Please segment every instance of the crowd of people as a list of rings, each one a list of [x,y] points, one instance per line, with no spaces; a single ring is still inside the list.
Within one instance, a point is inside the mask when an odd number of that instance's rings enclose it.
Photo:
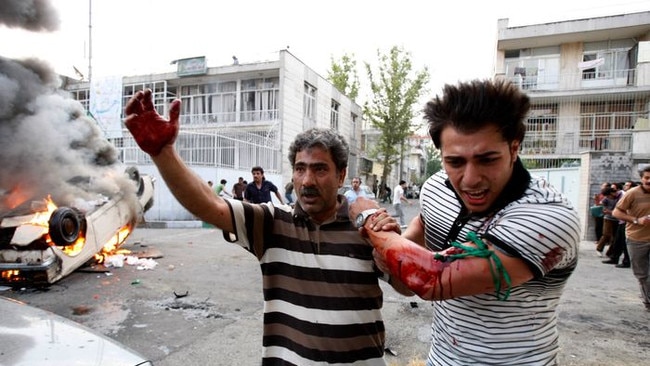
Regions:
[[[596,241],[596,252],[601,257],[607,257],[602,262],[606,264],[613,264],[617,268],[630,268],[631,264],[626,243],[626,222],[615,217],[613,213],[619,201],[627,191],[639,185],[639,183],[630,180],[620,183],[613,183],[605,182],[601,184],[601,191],[595,195],[591,212],[594,218],[595,223]]]
[[[607,257],[602,263],[615,265],[616,268],[632,268],[632,272],[639,283],[642,301],[646,309],[650,312],[650,165],[640,171],[640,182],[629,180],[622,183],[602,182],[600,192],[595,195],[591,213],[596,223],[595,227],[596,235],[596,250],[598,255]]]
[[[388,191],[395,215],[380,207],[379,202],[359,196],[360,177],[352,177],[352,188],[343,195],[337,194],[346,178],[350,149],[344,137],[329,128],[312,128],[297,135],[286,153],[293,172],[283,198],[276,185],[265,179],[262,167],[252,167],[252,182],[247,184],[241,176],[229,196],[224,196],[226,181],[221,179],[219,192],[196,175],[182,160],[174,146],[179,120],[180,100],[172,102],[168,121],[153,109],[151,90],[137,92],[126,107],[126,125],[141,148],[148,153],[174,197],[200,220],[220,229],[226,241],[240,245],[258,259],[261,269],[264,305],[261,365],[337,364],[342,365],[385,365],[385,330],[381,313],[383,299],[379,281],[385,281],[403,296],[417,296],[433,302],[431,345],[426,365],[496,364],[556,364],[559,350],[556,309],[567,282],[578,264],[579,216],[567,198],[544,179],[532,176],[523,165],[518,154],[525,135],[525,120],[530,108],[530,98],[516,86],[501,80],[475,80],[447,86],[426,104],[424,111],[433,143],[441,152],[443,170],[428,178],[421,188],[421,212],[406,225],[401,204],[412,204],[405,194],[406,182],[402,180],[391,191],[385,183],[373,182],[373,190]],[[596,199],[603,215],[596,249],[618,262],[620,255],[631,265],[639,281],[646,308],[650,309],[650,289],[648,281],[650,177],[650,167],[641,174],[641,186],[623,185],[624,195],[610,183]],[[616,245],[623,222],[626,245]],[[154,128],[161,123],[171,124],[171,128]]]

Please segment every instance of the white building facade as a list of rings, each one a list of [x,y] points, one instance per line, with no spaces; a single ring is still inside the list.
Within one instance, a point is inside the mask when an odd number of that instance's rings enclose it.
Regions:
[[[599,191],[601,183],[638,180],[638,168],[650,162],[650,128],[648,124],[650,105],[650,12],[637,13],[514,27],[508,27],[508,19],[499,19],[495,76],[511,80],[525,90],[531,99],[532,107],[527,122],[527,131],[520,155],[529,168],[578,169],[572,190],[576,191],[578,209],[583,227],[583,239],[594,240],[593,219],[588,215],[593,195]]]
[[[360,146],[362,108],[340,92],[328,81],[286,50],[280,50],[276,59],[248,63],[240,62],[218,67],[207,67],[204,57],[178,60],[176,72],[122,77],[121,114],[119,118],[123,121],[125,104],[135,92],[148,88],[153,90],[155,106],[159,113],[166,116],[170,102],[175,99],[182,100],[181,123],[176,146],[184,161],[202,178],[216,182],[226,178],[228,191],[241,175],[247,182],[252,180],[251,169],[254,165],[263,167],[266,178],[274,183],[283,194],[283,185],[291,179],[292,171],[287,155],[289,146],[298,133],[312,127],[331,128],[342,134],[350,145],[348,176],[357,174]],[[196,226],[196,219],[177,203],[158,174],[149,157],[138,148],[129,132],[122,128],[121,136],[108,138],[118,148],[121,161],[157,178],[155,204],[145,218],[150,222],[164,222],[167,226]],[[92,112],[90,83],[66,80],[64,88]]]

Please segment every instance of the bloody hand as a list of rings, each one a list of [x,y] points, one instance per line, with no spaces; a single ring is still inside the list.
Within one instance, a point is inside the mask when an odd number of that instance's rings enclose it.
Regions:
[[[125,124],[142,150],[152,156],[158,155],[165,146],[173,144],[178,134],[179,128],[180,100],[175,100],[170,104],[169,120],[165,120],[155,109],[153,104],[151,89],[143,91],[139,91],[131,98],[126,107],[126,119]]]

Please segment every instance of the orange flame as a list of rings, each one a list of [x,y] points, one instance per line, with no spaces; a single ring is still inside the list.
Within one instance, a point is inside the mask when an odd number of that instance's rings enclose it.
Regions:
[[[127,224],[118,231],[103,247],[100,253],[95,254],[95,258],[98,263],[103,263],[106,256],[118,254],[127,254],[131,251],[124,249],[119,249],[120,245],[125,241],[132,231],[132,228],[130,224]]]
[[[43,210],[36,212],[34,216],[30,221],[29,224],[37,226],[41,226],[46,228],[49,227],[49,220],[51,215],[57,208],[56,204],[52,201],[51,196],[48,195],[47,199],[43,201],[45,205]],[[48,243],[49,241],[49,234],[48,236]]]

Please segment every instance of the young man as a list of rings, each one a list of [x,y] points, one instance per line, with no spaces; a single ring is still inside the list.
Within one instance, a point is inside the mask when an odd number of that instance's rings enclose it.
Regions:
[[[345,192],[344,194],[349,204],[353,203],[361,194],[360,185],[361,185],[361,181],[360,177],[354,177],[351,182],[351,189]]]
[[[377,280],[380,274],[373,262],[372,248],[361,236],[348,217],[348,204],[344,197],[337,194],[345,179],[349,149],[343,137],[330,129],[312,129],[299,134],[289,148],[288,158],[293,169],[293,178],[297,201],[294,207],[270,203],[252,204],[236,200],[227,200],[215,195],[205,183],[183,163],[173,144],[178,132],[180,100],[172,102],[169,122],[159,116],[153,107],[151,91],[137,92],[128,103],[126,125],[142,149],[149,154],[169,188],[180,203],[196,216],[222,229],[225,238],[240,245],[257,257],[260,263],[263,280],[264,311],[263,352],[262,365],[312,365],[316,364],[361,365],[384,365],[384,327],[381,315],[382,293]],[[380,228],[399,230],[395,220],[379,208]]]
[[[393,205],[395,212],[395,216],[399,218],[400,227],[405,228],[406,226],[404,214],[402,207],[402,202],[407,202],[410,206],[410,201],[405,197],[404,192],[406,186],[406,181],[400,180],[399,184],[394,188],[393,193]]]
[[[232,198],[232,195],[226,191],[225,186],[226,188],[227,180],[225,179],[221,179],[220,182],[221,183],[217,185],[214,190],[217,195],[219,196],[223,196],[223,197],[227,196],[228,198]]]
[[[613,244],[615,239],[615,234],[618,228],[618,219],[612,215],[615,207],[620,197],[618,190],[611,187],[607,187],[602,192],[604,197],[600,203],[603,208],[603,225],[602,234],[597,243],[596,250],[598,255],[602,257],[604,248]]]
[[[421,189],[422,216],[414,218],[402,237],[394,233],[368,230],[374,223],[369,219],[364,227],[375,249],[378,266],[388,271],[423,299],[434,300],[433,337],[427,365],[552,365],[557,363],[558,337],[556,309],[567,281],[577,265],[580,226],[577,213],[566,198],[541,178],[531,177],[518,158],[518,152],[525,133],[524,119],[529,109],[529,99],[515,85],[502,81],[475,81],[445,86],[443,94],[426,103],[425,114],[432,140],[441,153],[444,170],[429,178]],[[366,201],[358,200],[352,206],[351,215],[364,209]]]
[[[641,172],[641,183],[639,186],[629,189],[625,194],[618,202],[614,210],[613,215],[617,218],[626,222],[626,240],[633,273],[639,282],[642,300],[647,311],[650,311],[650,166],[646,166]]]
[[[244,199],[243,195],[247,185],[244,180],[243,177],[238,177],[238,182],[233,185],[232,192],[233,198],[241,201],[242,200]]]
[[[281,204],[284,203],[277,187],[265,178],[263,168],[259,166],[254,166],[251,171],[254,181],[248,184],[244,192],[244,201],[252,203],[262,203],[271,202],[271,192],[273,192]]]
[[[294,201],[292,196],[294,188],[293,181],[291,180],[285,185],[284,190],[285,188],[285,195],[286,203],[290,205],[292,205]]]

